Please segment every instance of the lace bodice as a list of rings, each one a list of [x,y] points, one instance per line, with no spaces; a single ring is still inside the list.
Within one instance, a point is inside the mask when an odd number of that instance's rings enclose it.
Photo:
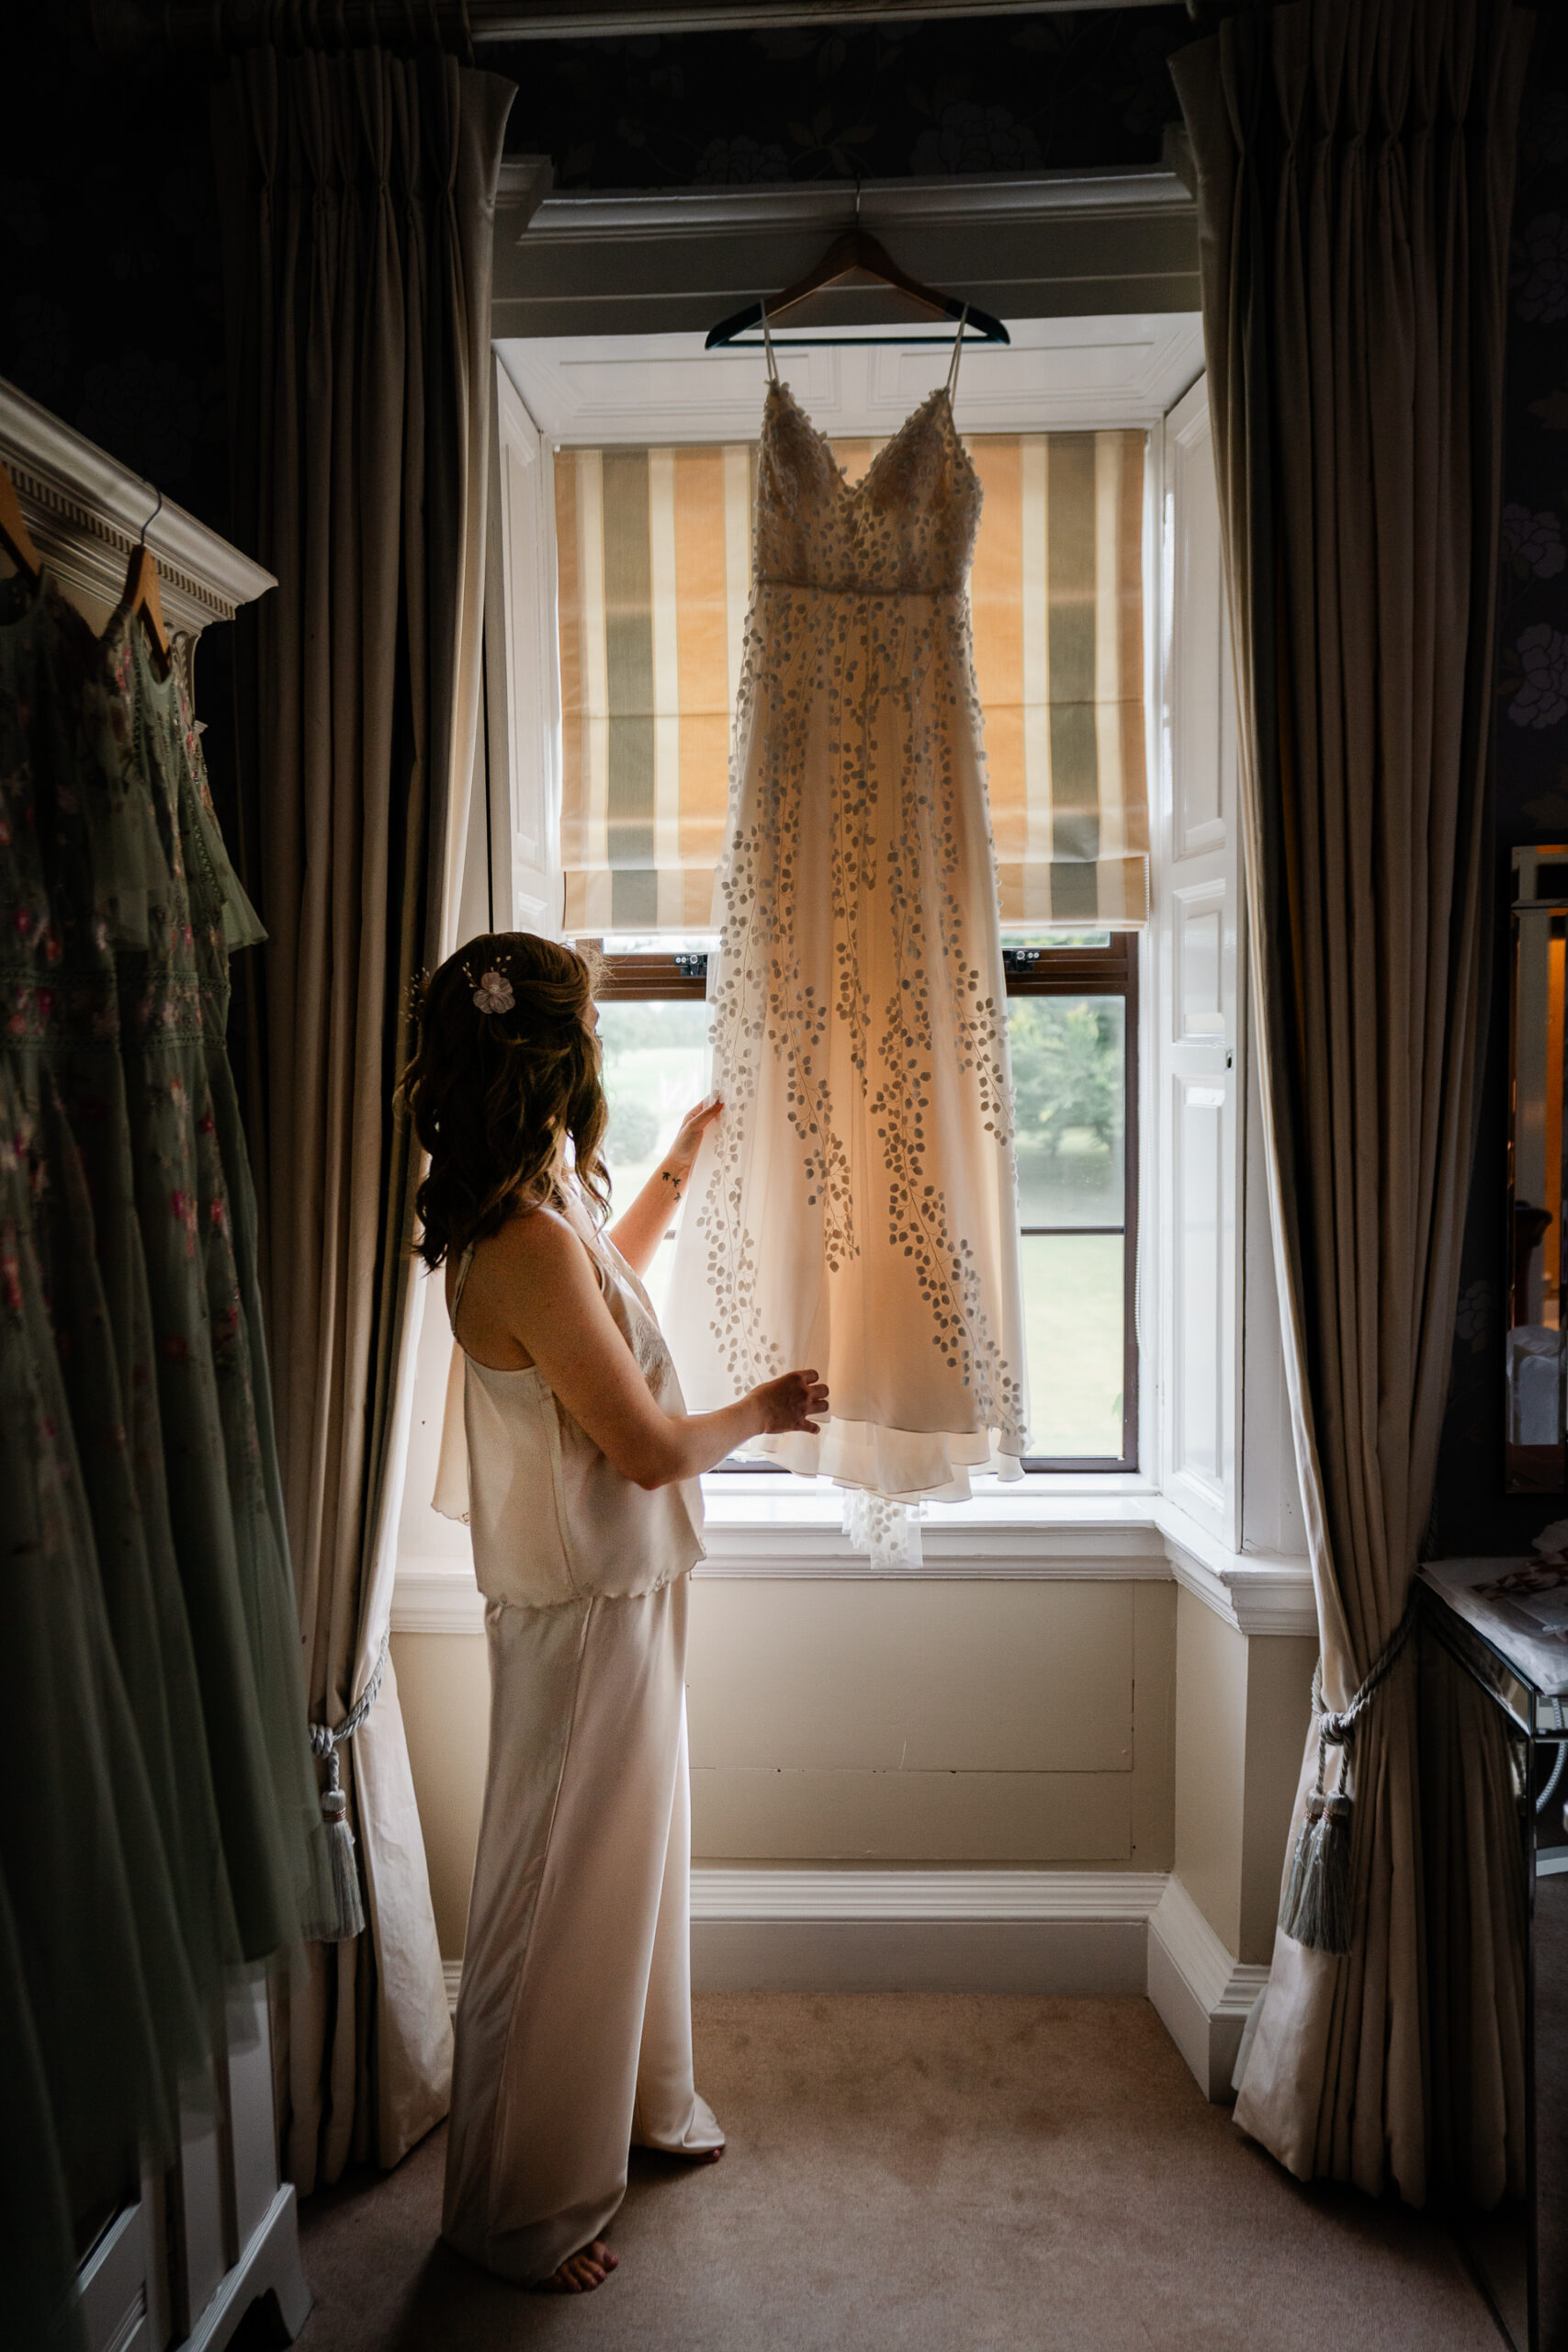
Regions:
[[[931,393],[878,454],[862,481],[852,485],[835,461],[826,437],[812,424],[785,384],[774,382],[768,390],[761,438],[756,511],[755,567],[758,586],[779,584],[863,594],[955,594],[964,591],[983,499],[978,478],[954,426],[950,397],[944,388]]]

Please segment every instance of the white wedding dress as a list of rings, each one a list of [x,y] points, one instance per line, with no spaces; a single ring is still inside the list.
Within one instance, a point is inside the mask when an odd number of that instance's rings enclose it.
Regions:
[[[829,1382],[833,1413],[819,1433],[766,1437],[756,1447],[793,1471],[825,1475],[873,1498],[849,1514],[851,1531],[890,1557],[908,1549],[886,1504],[966,1498],[973,1470],[1018,1475],[1028,1430],[1005,988],[966,585],[982,492],[953,420],[953,376],[914,413],[854,486],[773,370],[761,433],[752,594],[737,720],[713,1006],[714,1084],[726,1104],[696,1162],[672,1271],[665,1323],[693,1410],[712,1409],[788,1368],[815,1367]]]

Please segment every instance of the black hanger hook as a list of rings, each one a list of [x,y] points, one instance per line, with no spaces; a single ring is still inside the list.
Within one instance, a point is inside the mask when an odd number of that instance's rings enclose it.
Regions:
[[[140,546],[145,548],[149,530],[156,520],[164,503],[164,494],[160,486],[156,492],[156,503],[152,514],[143,524],[141,535]]]

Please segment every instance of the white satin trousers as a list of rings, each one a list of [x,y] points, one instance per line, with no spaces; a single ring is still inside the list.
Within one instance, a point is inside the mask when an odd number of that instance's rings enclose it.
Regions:
[[[534,2284],[604,2230],[625,2196],[630,2144],[694,2154],[722,2145],[723,2133],[693,2084],[689,1950],[690,1807],[683,1678],[689,1586],[683,1576],[637,1598],[589,1598],[543,1609],[492,1601],[485,1607],[492,1694],[489,1766],[457,2011],[443,2233],[456,2249],[502,2277]]]

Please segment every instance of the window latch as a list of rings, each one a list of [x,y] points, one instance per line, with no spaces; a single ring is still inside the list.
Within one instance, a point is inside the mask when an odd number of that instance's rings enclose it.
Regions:
[[[1044,951],[1038,947],[1003,947],[1004,974],[1012,977],[1026,973],[1042,962]]]
[[[705,952],[678,953],[671,957],[676,968],[682,978],[688,980],[706,978],[709,959]]]

